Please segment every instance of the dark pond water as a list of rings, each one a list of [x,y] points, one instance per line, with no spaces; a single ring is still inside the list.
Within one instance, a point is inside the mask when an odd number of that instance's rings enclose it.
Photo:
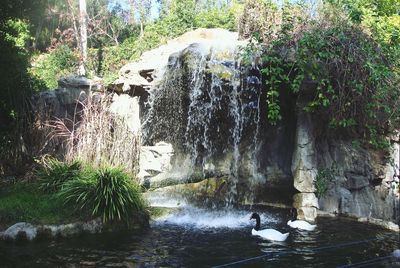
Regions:
[[[272,253],[269,258],[259,259],[229,267],[336,267],[360,262],[389,255],[400,246],[398,233],[381,229],[375,226],[343,219],[321,218],[317,220],[318,228],[312,232],[299,231],[291,229],[286,225],[287,220],[286,211],[274,209],[259,211],[262,219],[262,227],[274,228],[283,232],[290,231],[290,235],[286,242],[272,243],[250,235],[253,223],[249,221],[250,210],[212,212],[198,209],[181,211],[152,223],[151,228],[147,230],[113,234],[95,235],[88,235],[72,239],[62,239],[50,242],[40,241],[22,244],[0,243],[0,267],[166,267],[211,267]],[[398,267],[390,259],[365,266],[356,267]],[[369,242],[344,246],[342,244],[371,238]],[[324,248],[337,245],[342,246],[335,248]]]

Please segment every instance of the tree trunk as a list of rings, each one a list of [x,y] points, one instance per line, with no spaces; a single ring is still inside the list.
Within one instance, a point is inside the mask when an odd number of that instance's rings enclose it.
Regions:
[[[135,0],[128,0],[129,6],[129,16],[128,21],[129,25],[134,25],[135,23]]]
[[[38,42],[42,29],[44,20],[42,17],[39,22],[37,28],[36,27],[35,37],[33,41],[33,45],[32,46],[34,50],[37,50],[38,46]]]
[[[88,21],[86,7],[86,0],[79,0],[80,18],[79,16],[80,30],[80,47],[81,57],[79,67],[79,74],[82,75],[86,75],[86,71],[87,53],[87,29]]]

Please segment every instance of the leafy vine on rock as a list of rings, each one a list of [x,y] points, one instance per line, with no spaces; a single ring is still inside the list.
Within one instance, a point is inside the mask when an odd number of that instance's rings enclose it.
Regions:
[[[273,38],[268,39],[264,38],[265,33],[256,32],[257,40],[262,46],[262,71],[264,84],[266,89],[267,115],[270,124],[274,125],[282,119],[280,105],[280,91],[289,89],[295,94],[304,98],[305,92],[312,92],[305,100],[303,108],[306,112],[313,113],[321,122],[326,131],[336,131],[342,135],[362,140],[377,148],[385,148],[388,144],[384,136],[400,127],[400,71],[398,67],[398,56],[400,52],[400,42],[394,38],[382,38],[385,34],[380,32],[375,35],[370,34],[372,30],[386,31],[381,28],[373,30],[365,25],[351,21],[342,9],[326,4],[316,15],[308,11],[306,6],[294,4],[284,4],[281,9],[275,9],[274,18],[279,18],[280,24],[265,28]],[[394,32],[391,27],[390,33]],[[396,26],[400,29],[400,24]]]

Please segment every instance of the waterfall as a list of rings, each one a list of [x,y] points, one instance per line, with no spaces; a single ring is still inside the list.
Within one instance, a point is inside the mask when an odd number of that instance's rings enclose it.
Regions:
[[[237,42],[217,42],[209,40],[192,44],[181,51],[171,55],[159,83],[151,89],[143,126],[143,142],[150,145],[160,141],[166,141],[172,143],[176,151],[176,169],[186,169],[180,174],[188,180],[194,177],[207,178],[215,176],[226,176],[229,187],[226,197],[226,204],[235,204],[243,195],[238,187],[243,179],[249,185],[248,181],[259,181],[264,178],[258,172],[258,165],[257,156],[260,146],[258,138],[259,134],[261,87],[261,80],[260,73],[255,64],[247,66],[241,65],[239,47]]]

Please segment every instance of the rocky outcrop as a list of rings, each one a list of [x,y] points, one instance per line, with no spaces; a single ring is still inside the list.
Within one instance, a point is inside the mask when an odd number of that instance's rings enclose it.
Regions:
[[[178,53],[189,47],[192,44],[199,43],[216,42],[216,40],[221,40],[220,43],[232,41],[236,43],[238,39],[238,34],[221,29],[205,29],[199,28],[199,29],[192,31],[172,40],[168,41],[168,43],[157,48],[143,53],[139,61],[127,64],[120,69],[119,74],[119,78],[113,82],[110,88],[115,91],[121,93],[123,92],[128,93],[132,90],[131,94],[138,95],[147,94],[145,91],[158,84],[163,77],[165,70],[165,68],[169,63],[171,55]]]
[[[334,142],[322,142],[318,144],[318,148],[321,153],[318,156],[319,165],[325,167],[336,166],[333,170],[335,179],[329,182],[329,186],[327,192],[320,198],[319,203],[321,209],[328,212],[342,214],[359,217],[376,218],[396,222],[399,218],[399,192],[396,193],[394,185],[395,179],[393,176],[396,171],[396,163],[384,159],[378,156],[379,153],[356,147],[352,143],[338,140]]]
[[[125,93],[139,98],[142,127],[142,145],[139,176],[143,184],[151,189],[186,182],[196,182],[211,177],[226,176],[237,185],[232,190],[232,199],[241,202],[248,200],[266,201],[261,197],[284,196],[289,198],[294,191],[292,184],[291,168],[295,123],[291,97],[282,93],[284,106],[282,112],[286,118],[294,119],[280,123],[275,129],[262,120],[266,104],[260,71],[255,68],[239,66],[239,46],[246,43],[238,40],[237,34],[221,29],[198,29],[171,41],[165,45],[143,54],[138,62],[128,64],[120,70],[119,77],[110,88],[119,93]],[[173,153],[155,153],[160,142],[172,145]]]
[[[357,144],[343,138],[337,138],[327,135],[323,137],[317,136],[318,130],[318,121],[314,120],[313,115],[304,111],[304,105],[310,97],[305,89],[305,94],[298,97],[296,105],[297,109],[296,113],[297,117],[296,135],[292,166],[293,184],[298,192],[293,197],[293,206],[297,209],[299,218],[311,221],[315,220],[318,209],[332,214],[353,216],[361,218],[373,218],[396,222],[400,219],[399,206],[399,194],[396,181],[399,170],[399,145],[398,136],[391,137],[392,148],[389,155],[384,155],[382,151],[376,151],[364,148]],[[303,85],[311,88],[313,85]],[[318,191],[319,198],[315,197]]]
[[[319,207],[315,192],[316,188],[314,183],[317,175],[317,157],[315,147],[315,139],[310,115],[304,112],[299,109],[298,114],[296,134],[296,143],[293,156],[292,169],[293,178],[294,182],[294,186],[300,193],[295,194],[294,197],[293,207],[297,209],[297,214],[299,219],[303,219],[312,222],[317,218],[317,210]]]
[[[122,166],[130,171],[137,172],[139,149],[141,128],[139,98],[130,96],[126,94],[118,94],[103,91],[100,81],[87,79],[81,76],[64,78],[59,81],[59,87],[54,91],[40,93],[34,96],[32,103],[35,114],[35,123],[29,136],[33,155],[48,154],[61,158],[77,158],[90,162],[94,165],[100,165],[106,160],[111,164]]]

